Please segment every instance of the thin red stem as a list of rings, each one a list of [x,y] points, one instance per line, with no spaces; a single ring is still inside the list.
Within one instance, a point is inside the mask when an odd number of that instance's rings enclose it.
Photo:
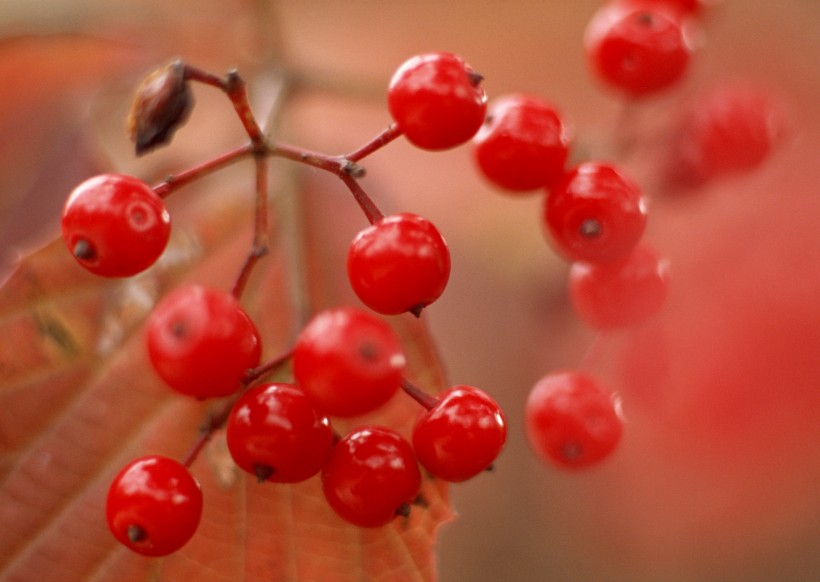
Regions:
[[[262,130],[255,118],[251,109],[245,81],[244,81],[236,70],[231,70],[226,77],[226,93],[230,99],[244,127],[252,142],[256,147],[256,152],[263,152],[266,148],[266,139]]]
[[[261,155],[255,155],[256,171],[256,195],[254,229],[254,235],[252,247],[249,252],[232,290],[232,294],[238,299],[241,297],[253,269],[259,260],[268,253],[269,248],[268,215],[268,166],[266,158]]]
[[[639,144],[640,135],[638,126],[639,116],[639,109],[634,100],[627,99],[623,101],[615,123],[614,133],[614,143],[615,155],[622,159],[627,158],[634,152]]]
[[[385,217],[378,208],[372,199],[364,190],[353,176],[343,174],[339,176],[351,192],[370,223],[373,224]]]
[[[193,167],[178,173],[167,177],[164,181],[154,186],[153,189],[160,197],[164,198],[191,182],[230,165],[254,153],[254,147],[251,142],[240,147],[225,153],[205,162],[199,164]]]
[[[348,188],[371,224],[381,219],[383,215],[372,199],[364,190],[358,182],[357,178],[364,175],[363,169],[354,162],[343,156],[331,156],[314,152],[286,144],[271,144],[268,151],[270,155],[284,158],[330,172],[338,176]]]
[[[602,355],[604,342],[602,333],[596,334],[579,363],[579,368],[586,369],[593,367],[597,361],[599,361]]]
[[[398,125],[394,123],[389,126],[372,140],[358,149],[343,157],[351,162],[358,162],[378,150],[385,146],[403,134],[402,130],[399,129]]]
[[[224,402],[216,412],[209,415],[206,422],[201,429],[197,438],[181,462],[186,467],[190,468],[193,463],[210,440],[214,432],[223,426],[227,420],[233,407],[240,395],[237,394],[228,401]]]
[[[227,86],[225,78],[186,64],[184,70],[184,78],[187,80],[191,80],[215,87],[223,91],[227,91]]]
[[[257,151],[263,150],[265,145],[264,135],[255,118],[250,107],[246,84],[237,70],[231,70],[223,77],[208,72],[185,64],[184,78],[218,88],[228,96],[246,131]]]
[[[406,393],[425,408],[425,409],[430,410],[436,406],[438,402],[438,399],[431,395],[425,392],[406,378],[402,378],[401,382],[401,386],[405,393]]]
[[[334,174],[339,175],[345,172],[346,160],[338,156],[332,156],[315,152],[291,145],[282,143],[273,143],[268,145],[268,154],[275,157],[280,157],[317,168]]]
[[[260,378],[271,373],[280,367],[292,357],[294,349],[293,346],[275,357],[247,372],[243,381],[243,385],[248,385],[254,382]]]

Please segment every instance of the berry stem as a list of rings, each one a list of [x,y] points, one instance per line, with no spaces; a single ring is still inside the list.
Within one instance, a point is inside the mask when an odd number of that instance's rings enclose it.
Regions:
[[[245,82],[237,70],[232,70],[222,77],[185,64],[184,78],[218,88],[228,96],[252,143],[241,148],[241,153],[231,152],[176,176],[157,186],[157,193],[162,197],[167,196],[173,189],[224,165],[226,156],[231,162],[234,156],[242,156],[252,153],[257,156],[257,208],[254,245],[247,257],[234,288],[234,295],[239,296],[254,265],[267,251],[267,201],[266,170],[261,169],[263,156],[281,157],[312,166],[337,175],[349,189],[371,224],[384,217],[373,201],[356,180],[364,176],[365,170],[356,163],[401,136],[402,132],[394,122],[370,141],[346,156],[334,156],[313,152],[287,144],[272,142],[266,138],[251,109]]]
[[[255,154],[256,178],[256,193],[255,214],[253,243],[239,274],[232,290],[232,294],[238,299],[241,297],[253,269],[257,262],[269,252],[268,212],[268,167],[267,160],[263,155]]]
[[[274,143],[269,146],[268,153],[272,156],[280,157],[311,166],[334,174],[340,178],[348,188],[371,224],[382,218],[384,216],[370,197],[356,180],[364,175],[364,169],[346,157],[342,156],[331,156],[314,152],[283,143]],[[368,150],[368,146],[374,142],[370,142],[357,151]],[[374,141],[379,142],[379,136]],[[374,147],[373,152],[379,147]]]
[[[378,150],[385,146],[403,134],[402,130],[394,122],[369,142],[361,147],[345,156],[345,158],[351,162],[358,162]]]
[[[248,371],[243,380],[243,385],[247,386],[262,377],[274,371],[281,366],[292,357],[294,348],[290,347],[273,358]]]
[[[192,66],[185,63],[184,71],[183,75],[185,79],[198,82],[215,87],[223,91],[227,92],[227,83],[225,78]]]
[[[372,199],[364,190],[358,182],[353,176],[346,174],[341,174],[340,177],[353,195],[356,201],[371,225],[384,218],[384,216]]]
[[[199,164],[191,168],[169,176],[162,182],[152,187],[157,195],[164,198],[193,181],[230,165],[254,153],[254,145],[249,143],[227,152],[205,162]]]
[[[579,362],[579,369],[589,369],[593,368],[595,364],[602,357],[604,345],[604,338],[602,333],[597,333]]]
[[[615,142],[613,145],[616,158],[621,160],[626,159],[635,152],[639,144],[640,134],[638,127],[639,121],[639,106],[634,99],[624,99],[621,105],[616,119],[613,133]]]
[[[197,438],[181,462],[186,468],[190,468],[199,455],[211,438],[214,432],[224,425],[238,397],[238,395],[223,403],[216,412],[209,414],[204,425],[203,425]]]
[[[186,64],[184,72],[184,78],[218,88],[228,96],[254,147],[255,151],[260,152],[266,150],[266,139],[251,110],[247,90],[247,85],[237,70],[231,70],[223,77],[218,76]]]
[[[401,387],[404,391],[407,394],[426,409],[430,410],[438,404],[438,399],[425,392],[420,388],[408,380],[404,376],[401,380]]]
[[[299,147],[283,143],[276,142],[268,144],[267,154],[274,157],[280,157],[317,168],[338,175],[343,174],[346,160],[339,156],[332,156],[307,150]]]
[[[236,70],[230,70],[226,76],[226,93],[231,101],[238,116],[251,140],[255,147],[257,152],[263,152],[266,148],[266,139],[263,132],[251,110],[247,90],[247,86],[245,82]]]

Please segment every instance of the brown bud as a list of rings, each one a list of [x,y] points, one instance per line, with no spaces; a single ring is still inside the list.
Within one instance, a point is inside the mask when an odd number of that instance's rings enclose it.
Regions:
[[[135,99],[128,117],[128,128],[131,139],[135,143],[137,155],[141,155],[170,142],[173,133],[186,122],[193,107],[193,97],[188,82],[185,78],[185,67],[182,61],[176,61],[153,72],[145,79],[137,90]]]

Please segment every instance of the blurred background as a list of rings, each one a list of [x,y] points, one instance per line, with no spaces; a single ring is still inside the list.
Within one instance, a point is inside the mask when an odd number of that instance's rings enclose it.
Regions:
[[[596,337],[570,310],[565,291],[567,265],[546,245],[540,223],[541,196],[511,198],[494,190],[475,173],[468,147],[435,154],[416,150],[401,140],[368,159],[365,186],[385,212],[405,210],[425,215],[440,227],[451,246],[454,272],[445,295],[426,312],[451,382],[477,385],[495,395],[508,412],[511,439],[494,472],[450,488],[457,519],[441,529],[438,546],[439,573],[443,582],[530,581],[807,581],[820,579],[820,259],[817,234],[820,137],[820,4],[815,0],[723,0],[704,14],[702,43],[681,86],[644,103],[630,126],[637,134],[667,132],[693,92],[729,78],[761,81],[784,98],[790,128],[779,150],[756,172],[716,181],[695,192],[669,192],[658,182],[658,151],[650,146],[620,161],[644,186],[651,205],[647,241],[670,259],[673,285],[666,311],[641,329],[602,336],[585,365],[603,376],[622,397],[628,427],[617,454],[599,467],[571,474],[543,463],[531,453],[522,429],[523,406],[532,384],[549,371],[579,365]],[[576,130],[575,157],[612,158],[622,101],[591,78],[581,41],[585,25],[600,3],[596,0],[403,2],[351,1],[151,0],[6,0],[0,4],[0,248],[0,267],[5,273],[16,257],[55,235],[65,194],[87,175],[106,167],[158,178],[242,142],[242,134],[218,97],[198,90],[195,116],[166,152],[138,160],[133,157],[123,124],[134,86],[152,67],[177,57],[215,72],[240,67],[262,112],[271,99],[271,71],[280,66],[302,75],[307,89],[284,111],[280,131],[283,138],[319,151],[346,152],[376,134],[389,122],[383,94],[395,66],[414,54],[435,49],[456,52],[484,75],[489,99],[510,92],[530,92],[555,103]],[[347,213],[316,203],[310,218],[340,244],[324,252],[330,281],[339,281],[327,297],[350,298],[343,272],[344,243],[363,225],[355,207]],[[334,180],[307,176],[318,200],[343,191]]]

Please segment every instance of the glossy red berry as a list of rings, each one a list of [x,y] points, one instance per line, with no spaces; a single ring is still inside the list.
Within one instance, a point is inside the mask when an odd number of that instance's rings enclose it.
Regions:
[[[260,337],[254,324],[233,295],[197,285],[187,285],[174,290],[159,303],[149,317],[147,328],[147,347],[151,362],[158,375],[172,388],[180,393],[200,398],[227,396],[238,391],[247,371],[259,364],[261,353]]]
[[[363,426],[349,433],[334,446],[331,455],[322,472],[322,483],[324,495],[332,509],[345,520],[361,527],[375,527],[387,524],[398,515],[406,515],[420,490],[421,476],[412,447],[409,442],[392,429],[378,426]]]
[[[646,227],[646,209],[640,189],[635,182],[616,167],[605,163],[586,162],[569,171],[547,194],[543,217],[549,239],[560,254],[573,261],[604,262],[616,260],[630,253],[640,239]]]
[[[579,468],[594,465],[609,456],[620,442],[623,430],[623,423],[615,400],[595,377],[579,371],[564,371],[549,374],[536,383],[527,400],[525,407],[525,423],[530,444],[543,459],[567,468]]]
[[[418,313],[442,294],[448,282],[451,264],[448,246],[437,228],[425,218],[409,213],[401,213],[385,217],[358,233],[350,245],[347,260],[347,271],[352,288],[361,301],[370,308],[382,314],[398,314],[407,311]]]
[[[388,401],[398,391],[406,361],[399,338],[389,324],[368,312],[350,307],[338,307],[319,312],[303,329],[295,342],[293,358],[293,372],[296,383],[304,390],[319,411],[330,416],[351,417],[372,411]]]
[[[483,122],[486,111],[486,96],[481,84],[482,77],[478,74],[458,56],[447,52],[434,52],[415,56],[404,62],[392,76],[387,93],[388,107],[393,118],[408,140],[419,148],[430,150],[444,150],[460,145],[474,136]]]
[[[499,404],[485,392],[472,386],[458,385],[450,388],[441,394],[436,405],[431,409],[422,413],[415,423],[412,440],[416,456],[423,467],[432,474],[442,479],[453,482],[466,481],[490,467],[500,453],[506,441],[507,427],[505,416]]]
[[[600,8],[589,22],[584,39],[587,58],[594,72],[604,83],[633,97],[642,97],[670,87],[681,79],[687,69],[693,48],[691,38],[691,24],[676,11],[644,3],[624,2],[613,2]]]
[[[170,234],[170,218],[163,201],[146,183],[132,176],[120,174],[104,174],[86,180],[75,188],[68,198],[64,207],[61,222],[63,239],[75,258],[83,267],[96,274],[108,277],[127,277],[140,273],[155,263],[166,247]]]
[[[615,329],[639,324],[659,312],[666,300],[669,281],[667,261],[645,246],[638,246],[626,257],[609,263],[595,264],[580,262],[573,263],[569,275],[569,296],[578,315],[591,326],[600,329]]]
[[[552,184],[563,174],[568,155],[570,140],[570,131],[555,108],[545,101],[529,95],[516,94],[502,97],[491,104],[485,123],[474,138],[474,158],[482,174],[492,183],[503,190],[513,193],[532,191]]]
[[[669,174],[672,182],[683,185],[698,185],[718,176],[749,171],[761,165],[770,155],[784,134],[786,125],[782,109],[771,91],[766,88],[749,83],[732,82],[719,85],[703,92],[694,99],[681,120],[679,132],[675,137],[669,162]]]
[[[194,534],[200,522],[203,500],[199,483],[186,467],[173,459],[154,455],[136,459],[123,468],[114,479],[108,492],[106,504],[106,516],[109,528],[118,541],[133,551],[146,556],[163,556],[173,553],[185,545]]]
[[[285,483],[293,483],[305,480],[318,473],[326,461],[333,444],[333,432],[328,418],[316,412],[310,400],[304,392],[294,385],[277,383],[257,385],[246,392],[235,404],[226,423],[226,440],[231,456],[241,469],[256,476],[258,480]]]

